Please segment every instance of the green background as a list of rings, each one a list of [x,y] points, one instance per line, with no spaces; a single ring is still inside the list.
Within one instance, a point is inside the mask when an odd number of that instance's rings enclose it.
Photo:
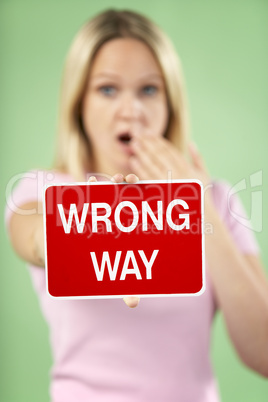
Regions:
[[[245,178],[248,188],[240,193],[249,215],[251,210],[251,191],[249,183],[249,175],[261,170],[263,174],[263,185],[257,189],[263,192],[262,231],[256,234],[261,248],[263,261],[268,267],[268,254],[266,245],[268,240],[267,217],[268,164],[267,160],[268,60],[267,48],[268,28],[268,4],[267,0],[183,1],[176,0],[88,1],[27,1],[1,0],[0,5],[0,97],[1,117],[0,121],[1,137],[1,210],[4,211],[7,184],[14,175],[36,167],[49,167],[52,162],[58,102],[59,86],[63,61],[72,38],[81,25],[87,18],[108,7],[128,8],[142,12],[157,22],[171,37],[182,59],[187,84],[193,136],[205,159],[212,176],[226,179],[234,184]],[[1,316],[0,345],[0,400],[7,402],[48,402],[48,374],[51,364],[47,327],[40,313],[39,306],[25,264],[13,253],[5,232],[2,212],[0,253],[1,257],[1,277],[0,308]],[[214,326],[212,344],[212,357],[219,384],[222,400],[226,402],[263,402],[268,400],[268,381],[250,371],[240,363],[228,339],[221,316],[217,315]]]

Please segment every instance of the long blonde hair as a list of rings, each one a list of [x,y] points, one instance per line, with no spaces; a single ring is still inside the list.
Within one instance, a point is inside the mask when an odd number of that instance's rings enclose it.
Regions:
[[[85,23],[75,37],[66,59],[61,91],[57,148],[54,168],[70,173],[77,180],[84,180],[86,172],[93,168],[90,164],[91,156],[91,151],[88,139],[84,132],[81,116],[81,109],[90,69],[95,54],[104,43],[114,38],[134,38],[142,41],[150,48],[159,64],[165,81],[169,110],[169,122],[165,136],[180,149],[184,152],[188,129],[188,119],[185,93],[181,68],[179,59],[168,37],[151,21],[138,13],[130,11],[107,10]]]

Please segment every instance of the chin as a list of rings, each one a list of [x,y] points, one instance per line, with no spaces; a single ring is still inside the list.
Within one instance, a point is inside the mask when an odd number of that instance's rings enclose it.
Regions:
[[[114,174],[118,173],[123,174],[121,175],[125,176],[130,173],[134,173],[133,172],[130,167],[129,160],[129,158],[125,159],[124,157],[124,160],[120,161],[120,163],[119,164],[117,160],[117,162],[114,166],[113,171],[116,173]]]

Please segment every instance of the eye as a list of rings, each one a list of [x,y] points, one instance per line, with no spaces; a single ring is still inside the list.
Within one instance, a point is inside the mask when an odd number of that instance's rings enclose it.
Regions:
[[[158,90],[158,88],[154,85],[147,85],[142,88],[142,94],[148,96],[152,96],[156,94]]]
[[[99,90],[102,94],[109,97],[114,96],[116,92],[116,88],[114,86],[108,85],[104,85],[100,87]]]

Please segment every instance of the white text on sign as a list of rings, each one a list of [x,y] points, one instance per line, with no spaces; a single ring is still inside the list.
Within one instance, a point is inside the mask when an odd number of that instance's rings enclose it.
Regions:
[[[95,252],[90,252],[91,257],[93,265],[96,275],[98,281],[102,281],[104,276],[105,266],[107,265],[109,276],[112,281],[116,280],[119,265],[122,253],[121,251],[117,251],[114,262],[113,267],[112,266],[108,250],[102,253],[101,267],[99,267]],[[123,266],[120,277],[120,280],[125,280],[126,275],[132,274],[136,275],[136,279],[141,280],[142,278],[136,259],[134,252],[130,249],[126,254]],[[152,279],[152,267],[155,260],[159,251],[160,250],[154,250],[151,257],[149,262],[143,250],[137,250],[143,262],[146,269],[146,279]],[[129,267],[131,261],[132,267]]]
[[[105,222],[107,232],[112,232],[112,227],[110,218],[112,211],[111,206],[107,203],[101,203],[84,203],[80,221],[79,219],[76,204],[70,204],[68,219],[67,221],[62,204],[57,204],[63,227],[66,234],[70,233],[74,216],[75,220],[77,233],[83,233],[89,207],[91,205],[92,232],[98,232],[98,222]],[[129,201],[123,201],[118,204],[114,212],[114,217],[117,228],[123,232],[132,232],[137,227],[139,219],[139,213],[135,204]],[[157,217],[153,212],[148,202],[146,201],[142,201],[142,231],[148,231],[148,214],[158,230],[163,230],[163,201],[157,201]],[[172,211],[175,205],[180,205],[186,210],[190,209],[188,205],[184,200],[178,199],[173,199],[168,205],[166,211],[166,219],[168,224],[173,230],[177,231],[190,228],[190,223],[189,214],[179,214],[179,218],[185,220],[180,224],[175,224],[172,219]],[[132,222],[129,226],[125,226],[121,223],[120,216],[121,210],[126,207],[131,209],[133,216]],[[105,210],[105,214],[98,215],[98,210],[100,209]]]

